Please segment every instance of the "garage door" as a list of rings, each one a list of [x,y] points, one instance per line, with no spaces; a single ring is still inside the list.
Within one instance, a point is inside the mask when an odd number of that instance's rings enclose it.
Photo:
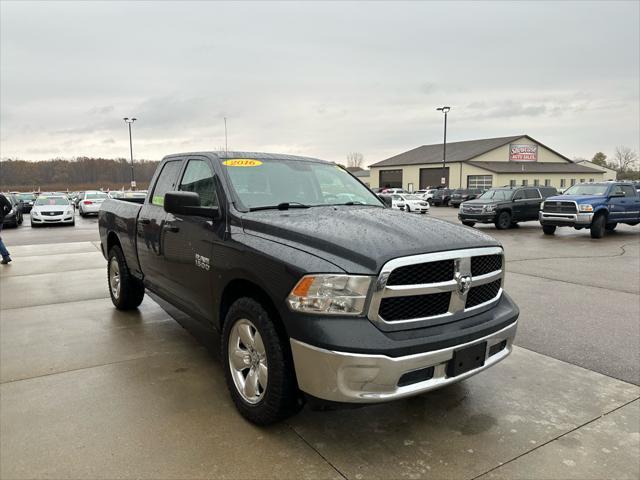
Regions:
[[[442,168],[424,168],[420,170],[420,189],[425,189],[429,187],[437,187],[441,185]],[[446,167],[444,174],[446,181],[447,186],[449,182],[449,167]]]
[[[402,188],[402,169],[396,170],[381,170],[379,173],[379,186],[383,188]]]

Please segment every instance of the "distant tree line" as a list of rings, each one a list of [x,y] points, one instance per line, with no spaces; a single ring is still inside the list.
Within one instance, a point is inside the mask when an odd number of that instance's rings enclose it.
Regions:
[[[79,157],[72,160],[64,159],[55,159],[43,161],[30,161],[9,159],[0,161],[0,190],[5,191],[59,190],[114,189],[126,188],[130,185],[131,175],[131,166],[129,161],[123,158],[114,159]],[[134,173],[138,188],[146,188],[156,169],[158,161],[136,160],[134,164]]]
[[[602,152],[597,152],[592,159],[591,162],[597,165],[609,168],[617,171],[619,179],[635,180],[640,179],[640,172],[638,162],[639,160],[637,152],[630,148],[625,146],[617,146],[613,158],[608,159],[607,155]]]

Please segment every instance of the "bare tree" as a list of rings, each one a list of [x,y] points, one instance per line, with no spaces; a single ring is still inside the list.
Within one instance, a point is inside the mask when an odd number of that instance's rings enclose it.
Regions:
[[[613,164],[618,172],[623,172],[634,169],[636,165],[638,158],[638,154],[633,150],[629,147],[625,146],[617,146],[613,159]]]
[[[364,157],[362,153],[358,152],[351,152],[347,154],[347,166],[350,167],[356,167],[361,168],[364,160]]]

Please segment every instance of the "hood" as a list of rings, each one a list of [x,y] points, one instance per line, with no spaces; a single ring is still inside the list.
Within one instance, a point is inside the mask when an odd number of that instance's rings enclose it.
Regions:
[[[489,199],[472,199],[464,202],[465,205],[483,205],[494,204],[505,203],[509,203],[512,201],[508,200],[497,200],[493,201]]]
[[[55,211],[64,211],[71,207],[71,205],[36,205],[38,206],[34,206],[34,210],[42,212]]]
[[[549,197],[544,200],[547,201],[574,201],[578,203],[596,201],[596,202],[605,200],[608,198],[604,195],[556,195],[558,196]]]
[[[281,211],[261,211],[248,213],[242,216],[243,230],[248,234],[255,235],[305,251],[324,259],[352,274],[377,274],[384,263],[394,258],[411,255],[449,250],[500,245],[495,239],[476,230],[438,219],[421,216],[415,216],[396,210],[371,207],[347,206],[337,206]]]

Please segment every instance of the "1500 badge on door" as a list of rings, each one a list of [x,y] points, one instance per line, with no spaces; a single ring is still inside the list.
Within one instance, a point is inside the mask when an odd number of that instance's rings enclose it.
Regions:
[[[196,253],[195,256],[195,265],[200,268],[205,269],[203,270],[209,271],[210,267],[210,259],[201,255]]]

